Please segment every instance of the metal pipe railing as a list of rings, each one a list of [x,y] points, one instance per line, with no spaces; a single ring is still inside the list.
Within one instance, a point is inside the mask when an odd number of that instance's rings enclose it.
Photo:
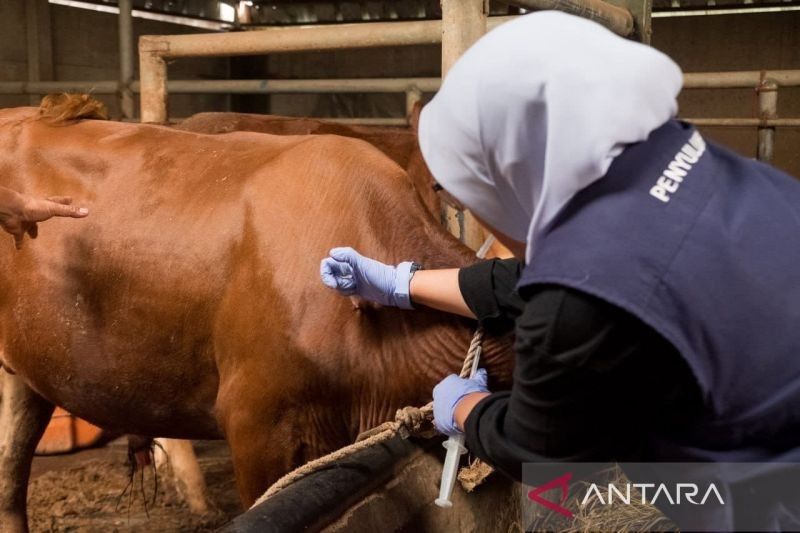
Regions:
[[[8,81],[0,82],[0,94],[15,94],[26,95],[45,94],[59,92],[89,92],[97,94],[114,94],[118,92],[120,85],[118,80],[104,80],[100,81]]]
[[[193,57],[255,55],[280,52],[292,52],[324,49],[329,50],[370,47],[379,47],[430,44],[439,44],[442,40],[442,20],[426,20],[407,22],[378,22],[290,27],[276,27],[244,32],[141,36],[139,43],[139,50],[170,58]],[[487,26],[489,30],[515,17],[510,16],[488,18]]]
[[[405,92],[413,87],[422,92],[436,92],[440,84],[440,78],[360,78],[356,79],[316,79],[294,80],[263,79],[241,80],[167,80],[168,92],[188,94],[212,94],[216,93],[235,94],[283,94],[306,93],[334,93]],[[122,84],[118,81],[96,81],[0,82],[0,94],[34,94],[54,92],[85,92],[99,94],[113,94],[119,91]],[[134,81],[128,85],[135,94],[140,91],[140,82]]]
[[[274,28],[256,32],[241,32],[235,33],[155,36],[142,36],[139,41],[140,63],[141,118],[143,122],[163,122],[167,120],[167,71],[165,58],[264,54],[278,52],[313,50],[330,50],[350,48],[436,43],[441,42],[441,21],[422,21],[418,22],[352,24],[291,28]]]
[[[255,55],[279,52],[307,51],[317,49],[333,50],[337,49],[441,43],[441,21],[418,21],[414,22],[382,22],[271,28],[255,32],[247,32],[144,36],[139,39],[139,51],[170,58],[191,57]]]
[[[683,89],[693,89],[712,88],[716,89],[731,88],[757,88],[764,79],[768,79],[783,87],[800,86],[800,70],[774,70],[772,71],[747,71],[691,73],[684,74]]]
[[[354,79],[288,80],[165,80],[165,93],[179,93],[262,94],[400,92],[406,93],[406,113],[410,113],[425,92],[435,92],[440,86],[440,78],[376,78]],[[800,86],[800,70],[777,70],[773,71],[758,71],[690,73],[684,75],[684,88],[688,90],[697,89],[732,89],[751,88],[758,92],[759,104],[759,118],[690,118],[686,120],[699,126],[720,127],[757,127],[759,131],[758,158],[767,161],[771,160],[774,149],[775,128],[788,127],[800,127],[800,118],[777,118],[777,92],[779,87]],[[91,92],[97,94],[119,94],[124,86],[121,81],[104,81],[15,82],[0,82],[0,94],[42,94],[67,91]],[[404,119],[354,118],[344,120],[351,123],[400,126]],[[140,83],[135,81],[127,85],[132,93],[140,93]]]
[[[227,80],[168,80],[169,92],[190,94],[227,93],[243,94],[274,93],[286,94],[299,93],[317,93],[405,92],[410,88],[416,88],[423,92],[437,92],[442,81],[437,77],[404,78],[305,79],[291,80],[267,79]],[[688,73],[684,75],[684,89],[714,89],[759,88],[762,79],[768,79],[780,87],[800,86],[800,70],[776,70],[770,71]],[[118,81],[105,80],[95,81],[40,81],[32,82],[20,81],[0,82],[0,94],[36,94],[63,91],[81,91],[99,94],[113,94],[120,90]],[[140,83],[134,80],[130,85],[134,93],[140,92]]]
[[[774,118],[770,119],[750,118],[681,118],[685,121],[698,126],[713,127],[769,127],[773,128],[784,127],[800,127],[800,118]]]
[[[119,56],[120,61],[119,80],[119,87],[120,107],[122,116],[126,118],[132,118],[135,113],[135,109],[134,94],[130,87],[134,77],[134,47],[132,9],[132,0],[119,0],[118,4],[119,10],[118,20]]]
[[[358,93],[405,92],[411,88],[415,88],[423,92],[436,92],[440,84],[440,78],[401,78],[395,79],[364,78],[360,79],[265,80],[176,80],[167,82],[169,92],[182,93],[192,93],[196,92],[211,93],[245,93],[254,94],[263,93],[282,94],[305,93]]]
[[[310,26],[286,28],[272,28],[255,32],[243,32],[220,34],[169,35],[165,36],[142,36],[139,41],[140,69],[141,116],[143,122],[163,122],[167,120],[167,58],[266,54],[278,52],[317,50],[332,50],[352,48],[397,46],[441,43],[443,23],[439,20],[410,22],[388,22]],[[514,17],[495,17],[486,24],[491,28]]]

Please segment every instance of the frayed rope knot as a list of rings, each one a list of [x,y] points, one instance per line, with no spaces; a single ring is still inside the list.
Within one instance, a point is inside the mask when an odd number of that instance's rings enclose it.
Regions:
[[[421,408],[411,407],[407,407],[400,409],[396,412],[395,421],[397,425],[397,432],[404,440],[413,435],[424,438],[431,438],[435,436],[436,432],[433,426],[432,403]]]

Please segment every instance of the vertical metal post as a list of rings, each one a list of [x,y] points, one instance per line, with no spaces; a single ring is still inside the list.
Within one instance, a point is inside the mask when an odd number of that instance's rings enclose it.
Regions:
[[[778,85],[773,81],[765,78],[757,88],[759,109],[759,119],[764,120],[775,118],[777,114]],[[774,146],[775,128],[770,126],[760,125],[758,131],[757,159],[764,162],[771,162],[773,158]]]
[[[164,46],[157,38],[145,36],[140,38],[139,47],[140,75],[140,94],[141,122],[166,123],[168,116],[167,66],[165,61],[158,52]]]
[[[442,14],[442,77],[444,78],[448,71],[462,54],[487,31],[487,23],[488,3],[484,0],[441,0]],[[477,250],[485,239],[485,232],[469,212],[461,212],[444,205],[443,212],[444,222],[450,232],[472,249]]]
[[[36,2],[29,2],[26,5],[26,21],[27,61],[28,81],[40,81],[39,62],[39,43],[37,27]],[[38,104],[39,95],[32,94],[29,98],[30,105],[34,106]]]
[[[53,75],[52,56],[52,44],[49,5],[47,0],[27,0],[26,5],[26,32],[27,66],[28,82],[50,81]],[[41,95],[32,94],[29,99],[31,105],[38,105]]]
[[[134,96],[131,89],[134,73],[134,62],[132,4],[132,0],[118,0],[119,9],[118,26],[120,68],[119,75],[119,98],[121,115],[123,119],[132,119],[135,113]]]

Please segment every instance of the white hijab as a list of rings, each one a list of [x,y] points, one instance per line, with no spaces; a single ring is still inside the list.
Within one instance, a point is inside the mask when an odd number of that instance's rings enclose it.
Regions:
[[[515,240],[527,243],[526,260],[531,260],[538,236],[576,193],[604,175],[613,160],[627,144],[645,140],[649,133],[677,114],[676,97],[682,86],[682,72],[670,58],[653,48],[621,38],[594,22],[552,11],[522,16],[488,33],[464,54],[449,72],[438,94],[422,111],[419,127],[419,140],[423,156],[437,181],[480,218]]]

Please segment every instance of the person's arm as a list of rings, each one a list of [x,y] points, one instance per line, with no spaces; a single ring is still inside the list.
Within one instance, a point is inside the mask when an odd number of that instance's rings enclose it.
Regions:
[[[14,237],[16,247],[21,249],[25,233],[32,238],[36,238],[38,234],[37,222],[42,222],[56,216],[64,217],[81,218],[88,215],[88,209],[80,207],[72,206],[72,199],[68,197],[37,198],[19,193],[5,187],[0,186],[0,227]]]
[[[394,266],[385,264],[360,254],[352,248],[342,247],[332,249],[329,256],[323,259],[320,266],[321,279],[325,285],[345,296],[357,296],[372,302],[409,309],[421,305],[471,318],[476,318],[493,333],[510,330],[514,319],[521,309],[522,301],[514,290],[519,276],[519,262],[515,260],[487,260],[462,269],[413,270],[413,263],[407,261]]]
[[[651,424],[664,429],[667,424],[684,422],[688,413],[699,412],[699,390],[687,365],[673,347],[633,316],[603,301],[569,289],[551,287],[540,289],[531,297],[517,323],[516,363],[512,390],[494,393],[476,392],[466,395],[455,405],[454,418],[456,427],[465,431],[468,450],[513,478],[520,480],[522,463],[551,460],[572,461],[600,461],[634,458]]]
[[[459,284],[459,269],[441,269],[439,270],[419,270],[413,276],[410,283],[411,302],[415,305],[420,305],[470,318],[477,318],[464,299]]]
[[[522,311],[525,303],[516,290],[522,268],[521,262],[515,259],[493,259],[479,262],[467,267],[461,268],[458,272],[458,283],[462,298],[480,324],[489,333],[493,335],[499,335],[510,332],[513,328],[515,321]]]

